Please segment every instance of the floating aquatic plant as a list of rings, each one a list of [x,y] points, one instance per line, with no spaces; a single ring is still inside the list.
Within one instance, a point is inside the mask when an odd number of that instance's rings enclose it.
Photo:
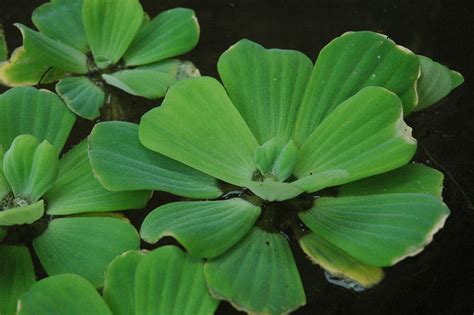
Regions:
[[[124,192],[119,193],[107,191],[94,177],[87,154],[87,142],[83,141],[59,158],[60,154],[70,133],[76,118],[57,95],[50,92],[29,87],[16,87],[0,95],[0,199],[2,203],[0,210],[0,314],[14,314],[18,297],[36,281],[30,250],[31,248],[48,274],[75,273],[84,277],[98,287],[102,286],[104,269],[119,253],[139,247],[139,237],[134,227],[118,214],[105,213],[109,211],[143,208],[151,195],[146,191]]]
[[[115,87],[133,95],[154,99],[162,97],[169,86],[186,77],[199,75],[199,71],[189,62],[170,58],[189,52],[197,43],[199,38],[199,26],[193,11],[189,9],[179,8],[166,11],[150,20],[143,10],[138,0],[109,1],[105,0],[54,0],[35,9],[32,16],[33,22],[39,32],[20,24],[16,24],[23,34],[23,45],[15,50],[9,61],[0,66],[0,82],[8,86],[29,85],[59,81],[56,85],[56,90],[73,112],[84,118],[93,119],[99,117],[102,104],[114,101],[113,94],[107,85]]]
[[[149,189],[163,190],[189,198],[205,200],[187,200],[164,205],[151,212],[143,223],[140,233],[145,242],[154,243],[165,236],[174,236],[193,256],[206,258],[205,275],[210,290],[215,297],[230,301],[236,308],[253,313],[286,313],[305,304],[305,294],[288,241],[296,240],[309,258],[332,275],[350,282],[357,288],[373,286],[383,279],[382,269],[421,251],[443,225],[450,212],[441,199],[443,174],[421,164],[409,164],[416,150],[416,142],[402,117],[430,105],[447,94],[464,80],[460,74],[397,45],[384,35],[370,32],[349,32],[335,39],[321,51],[315,65],[303,54],[295,51],[265,48],[248,40],[239,41],[219,58],[218,68],[223,84],[210,77],[194,78],[180,82],[170,88],[162,105],[144,115],[139,126],[121,122],[101,123],[95,126],[90,138],[89,156],[95,173],[101,183],[110,190]]]
[[[206,286],[204,275],[204,265],[202,260],[190,256],[173,246],[164,246],[147,253],[140,251],[129,251],[116,258],[108,267],[105,277],[105,286],[102,298],[93,285],[78,275],[66,274],[49,277],[38,282],[19,298],[17,315],[84,314],[98,314],[102,315],[111,314],[121,315],[138,314],[192,314],[203,315],[212,314],[218,306],[218,301],[212,298]]]

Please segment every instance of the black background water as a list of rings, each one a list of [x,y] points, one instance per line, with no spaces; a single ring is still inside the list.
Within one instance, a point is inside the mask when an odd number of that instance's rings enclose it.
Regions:
[[[360,1],[317,1],[303,0],[229,1],[141,0],[145,10],[152,16],[166,9],[180,6],[192,8],[196,11],[201,28],[200,44],[186,57],[197,65],[204,75],[217,76],[216,63],[220,54],[239,39],[248,38],[270,47],[295,49],[304,52],[314,61],[319,50],[330,40],[348,30],[372,30],[387,34],[398,43],[416,52],[430,57],[464,74],[465,84],[436,106],[408,117],[408,123],[415,129],[414,133],[419,142],[419,152],[415,159],[442,171],[446,174],[444,197],[452,212],[443,230],[436,234],[433,242],[420,255],[405,260],[391,268],[386,268],[386,279],[377,287],[361,293],[356,293],[328,283],[319,267],[311,265],[298,250],[294,250],[307,295],[308,305],[294,313],[296,314],[473,314],[474,308],[474,156],[474,12],[470,1]],[[45,1],[33,0],[0,0],[0,22],[4,25],[10,49],[21,44],[20,34],[12,25],[15,21],[30,25],[31,10]],[[70,142],[76,142],[88,133],[91,124],[81,122]],[[227,304],[222,302],[217,314],[232,314],[237,313]],[[157,205],[170,196],[157,194],[149,208]],[[133,221],[139,223],[148,210],[134,212]]]

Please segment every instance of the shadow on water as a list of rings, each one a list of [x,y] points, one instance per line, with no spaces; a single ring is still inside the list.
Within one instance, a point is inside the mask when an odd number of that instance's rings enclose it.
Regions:
[[[289,48],[304,52],[314,60],[319,50],[333,38],[348,30],[372,30],[387,34],[398,43],[420,54],[426,55],[464,74],[466,83],[437,106],[411,116],[407,120],[420,144],[415,160],[441,170],[445,175],[444,199],[452,211],[444,229],[439,232],[422,254],[405,260],[391,268],[387,268],[385,280],[375,288],[362,292],[344,289],[328,282],[322,270],[309,262],[298,248],[293,249],[307,294],[308,305],[294,314],[471,314],[474,310],[474,133],[474,65],[474,11],[462,1],[382,1],[344,0],[332,1],[288,0],[230,1],[140,0],[152,17],[165,9],[181,6],[192,8],[196,11],[201,27],[201,40],[197,47],[185,57],[193,61],[204,75],[217,76],[216,63],[220,54],[239,39],[249,38],[268,47]],[[4,25],[10,49],[19,46],[21,42],[20,34],[12,25],[15,21],[31,26],[30,17],[32,9],[45,1],[33,0],[2,0],[0,6],[0,22]],[[147,209],[129,212],[132,222],[138,227],[146,213],[159,205],[174,200],[169,194],[156,193]],[[92,123],[79,121],[68,145],[76,144],[89,133]],[[137,122],[141,114],[160,101],[136,107],[133,120]],[[237,314],[228,304],[222,302],[217,314]]]

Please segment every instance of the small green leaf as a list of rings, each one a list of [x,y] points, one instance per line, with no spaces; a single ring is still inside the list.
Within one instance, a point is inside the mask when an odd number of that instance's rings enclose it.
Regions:
[[[272,49],[266,49],[260,45],[248,40],[241,40],[223,53],[218,62],[218,70],[230,98],[239,111],[261,145],[274,137],[281,138],[285,143],[290,139],[298,111],[300,107],[305,89],[311,75],[312,63],[310,59],[300,52],[288,50]]]
[[[304,189],[292,183],[281,182],[277,182],[272,180],[267,180],[263,181],[249,181],[244,185],[249,189],[255,194],[261,198],[270,201],[280,201],[290,199],[295,197],[299,195],[304,192]]]
[[[24,206],[20,206],[9,209],[4,210],[0,210],[0,226],[8,226],[15,225],[30,224],[36,221],[42,217],[44,213],[44,204],[43,199],[32,204]]]
[[[282,149],[279,154],[274,164],[273,169],[273,173],[275,173],[277,177],[278,181],[283,182],[291,176],[298,157],[298,149],[294,143],[291,139]]]
[[[33,11],[32,20],[41,33],[53,39],[70,46],[85,53],[89,50],[82,21],[82,12],[83,0],[77,0],[73,1],[69,0],[53,0],[38,7]]]
[[[60,162],[60,172],[57,181],[50,191],[45,195],[48,205],[47,213],[54,215],[61,215],[82,213],[87,212],[110,211],[133,209],[140,209],[144,207],[151,196],[151,191],[131,191],[113,192],[105,189],[94,176],[89,161],[87,153],[87,140],[85,140],[64,155]]]
[[[363,31],[361,32],[348,32],[332,41],[322,49],[318,57],[299,112],[293,139],[297,145],[301,145],[311,134],[320,123],[340,104],[363,88],[369,86],[382,86],[398,95],[402,101],[404,116],[408,115],[417,102],[416,83],[420,73],[418,57],[405,48],[397,45],[384,35],[372,32]]]
[[[71,110],[79,116],[87,119],[92,120],[100,116],[100,109],[104,103],[105,98],[105,94],[103,90],[86,77],[68,77],[60,80],[56,86],[56,92],[60,95]]]
[[[33,246],[40,261],[49,275],[53,275],[65,273],[75,273],[82,276],[93,283],[97,287],[103,286],[105,269],[115,257],[129,250],[138,249],[139,243],[139,238],[138,234],[132,225],[124,220],[108,217],[76,217],[55,219],[50,222],[45,232],[33,240]]]
[[[148,70],[158,72],[167,73],[173,77],[177,80],[182,80],[188,78],[195,77],[199,77],[200,73],[196,66],[192,62],[188,61],[184,61],[176,59],[167,59],[162,61],[138,67],[135,69]]]
[[[193,10],[182,8],[176,8],[161,13],[141,29],[127,51],[124,57],[127,66],[144,65],[186,53],[195,47],[199,39],[199,26]]]
[[[443,187],[443,174],[435,169],[419,164],[412,163],[398,169],[385,173],[343,185],[338,188],[338,196],[346,196],[369,195],[381,194],[400,193],[413,193],[430,194],[441,198]]]
[[[292,172],[297,160],[298,149],[291,140],[286,145],[280,140],[276,138],[272,138],[256,149],[255,154],[255,158],[256,164],[261,174],[266,178],[282,182],[292,175]]]
[[[242,186],[251,179],[256,169],[254,158],[254,152],[258,144],[255,138],[242,118],[227,96],[226,92],[219,82],[209,77],[186,79],[177,83],[171,87],[161,106],[150,111],[142,117],[139,130],[139,137],[144,146],[219,179],[235,185]]]
[[[8,56],[8,49],[4,33],[3,27],[0,23],[0,62],[7,60]]]
[[[31,135],[20,135],[14,140],[9,149],[5,154],[3,161],[3,172],[10,185],[15,196],[27,199],[31,203],[35,202],[41,198],[45,192],[49,190],[54,184],[59,172],[59,160],[55,149],[46,139],[40,144],[36,137]]]
[[[144,147],[138,139],[138,126],[131,123],[114,121],[96,124],[89,138],[89,157],[95,176],[106,189],[113,191],[136,190],[160,190],[190,198],[217,198],[222,194],[215,179],[194,169]]]
[[[199,315],[214,314],[219,302],[211,297],[207,288],[203,270],[203,261],[192,257],[186,254],[176,247],[172,246],[165,246],[154,250],[141,259],[136,271],[135,290],[135,314],[159,314],[182,315]]]
[[[23,38],[23,44],[26,50],[30,53],[36,55],[37,59],[41,61],[46,65],[54,66],[56,68],[64,71],[73,73],[84,74],[88,72],[87,57],[84,53],[72,47],[52,39],[21,24],[15,24],[21,31]]]
[[[413,109],[417,111],[426,108],[435,103],[450,93],[456,87],[463,83],[464,79],[462,75],[459,72],[453,71],[441,64],[436,62],[425,56],[417,55],[420,61],[421,75],[418,81],[417,90],[419,97],[418,105]]]
[[[0,200],[2,200],[7,194],[11,192],[11,188],[8,182],[3,173],[3,165],[4,151],[1,145],[0,146],[0,192]]]
[[[20,246],[0,245],[0,314],[5,315],[16,315],[17,299],[33,285],[36,282],[34,269],[30,254],[26,246]]]
[[[362,263],[328,241],[314,233],[309,233],[301,238],[299,241],[300,246],[314,263],[319,265],[333,276],[355,282],[357,284],[365,288],[371,287],[379,283],[383,278],[383,272],[381,268],[372,266]]]
[[[112,261],[108,267],[105,276],[105,281],[103,297],[105,301],[112,311],[114,315],[126,315],[135,314],[135,278],[137,266],[142,260],[145,255],[143,252],[134,250],[123,253]]]
[[[244,239],[223,255],[214,259],[208,260],[205,266],[205,274],[207,282],[213,296],[229,301],[239,310],[254,314],[285,314],[298,308],[306,303],[305,295],[299,274],[287,240],[279,233],[268,233],[255,227]]]
[[[118,88],[132,95],[144,97],[148,99],[156,99],[164,96],[168,88],[178,81],[175,78],[167,73],[148,70],[136,69],[132,69],[130,70],[124,70],[110,74],[103,74],[102,77],[108,84]]]
[[[149,243],[155,243],[165,236],[172,236],[182,244],[192,256],[207,258],[217,257],[239,241],[252,227],[260,214],[260,208],[242,199],[236,198],[222,201],[199,201],[169,203],[154,210],[144,220],[140,232],[142,239]]]
[[[83,9],[83,21],[86,35],[94,57],[95,61],[99,68],[105,68],[118,62],[125,52],[134,38],[142,23],[144,14],[143,10],[138,0],[122,0],[118,1],[98,0],[84,0]]]
[[[294,173],[300,179],[293,183],[309,192],[313,192],[331,186],[335,186],[395,169],[409,162],[416,150],[416,140],[411,137],[411,128],[407,126],[402,117],[402,109],[399,98],[391,92],[381,87],[367,87],[362,90],[339,106],[320,124],[300,149],[299,158]]]
[[[17,315],[60,315],[64,314],[73,315],[83,315],[87,314],[102,315],[112,315],[112,313],[100,296],[92,284],[80,276],[73,274],[64,274],[46,278],[36,283],[25,293],[21,297],[18,303],[18,310]]]
[[[73,126],[75,121],[75,117],[56,94],[50,92],[45,90],[39,90],[29,87],[17,87],[9,90],[0,96],[0,145],[5,149],[9,148],[14,139],[20,135],[27,134],[34,135],[41,142],[45,139],[54,146],[59,156]]]
[[[64,72],[44,64],[37,55],[27,52],[22,45],[21,47],[15,49],[9,61],[0,64],[0,82],[7,86],[15,86],[34,85],[51,83],[56,81],[64,76]]]
[[[407,194],[387,194],[377,195],[333,198],[325,197],[318,199],[310,210],[300,213],[299,217],[314,233],[330,242],[356,259],[364,263],[375,266],[390,266],[407,257],[416,255],[427,245],[431,242],[434,234],[443,227],[445,221],[449,214],[449,210],[439,197],[423,194],[405,193]]]

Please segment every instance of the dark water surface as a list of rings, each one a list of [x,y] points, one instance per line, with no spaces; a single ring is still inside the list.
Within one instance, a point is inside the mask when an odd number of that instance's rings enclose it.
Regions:
[[[465,84],[436,106],[422,112],[411,115],[407,120],[419,142],[419,151],[415,159],[442,171],[446,175],[444,199],[452,211],[444,229],[437,233],[432,244],[416,257],[406,259],[392,268],[386,268],[386,279],[373,289],[360,293],[347,290],[327,282],[321,269],[309,263],[299,249],[294,252],[305,287],[308,304],[294,314],[473,314],[474,310],[474,160],[474,27],[474,9],[467,5],[473,1],[329,1],[290,0],[244,1],[228,1],[142,0],[143,7],[152,16],[166,9],[179,6],[192,8],[196,11],[201,27],[201,39],[198,47],[186,56],[200,68],[202,74],[217,77],[216,62],[221,53],[241,38],[248,38],[269,47],[294,49],[304,52],[314,61],[319,50],[333,38],[349,30],[372,30],[387,34],[398,43],[416,52],[430,57],[465,75]],[[21,44],[20,34],[12,25],[15,21],[30,25],[31,9],[46,1],[32,0],[0,0],[0,22],[4,25],[10,49]],[[148,210],[172,198],[164,194],[156,194],[147,210],[135,211],[131,220],[139,224]],[[70,144],[77,142],[89,133],[90,123],[80,122]],[[237,314],[227,303],[222,303],[217,314]],[[145,107],[137,111],[136,119]]]

